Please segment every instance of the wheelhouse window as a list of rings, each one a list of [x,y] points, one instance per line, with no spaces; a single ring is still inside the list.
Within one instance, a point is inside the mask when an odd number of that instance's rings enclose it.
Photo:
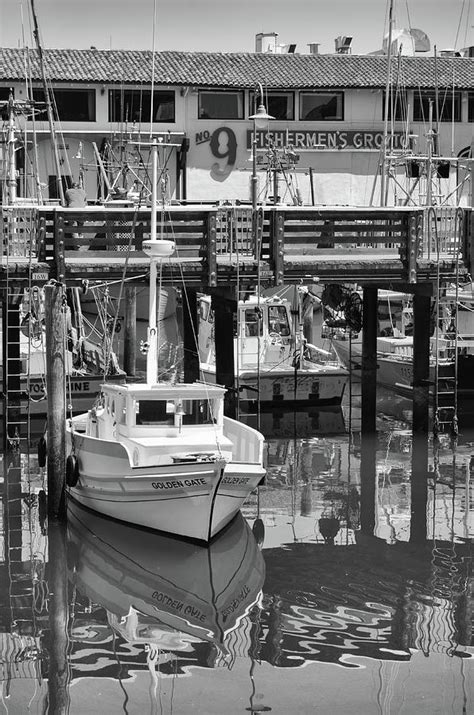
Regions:
[[[290,329],[287,312],[284,306],[269,306],[268,309],[269,333],[277,333],[278,335],[286,337],[290,335]]]
[[[311,121],[342,121],[344,118],[344,92],[302,92],[300,95],[300,120]]]
[[[109,122],[137,122],[149,123],[152,110],[152,94],[151,90],[136,89],[111,89],[109,92]],[[171,123],[175,121],[175,95],[174,91],[164,91],[158,90],[153,92],[153,123],[166,122]]]
[[[398,91],[389,95],[388,112],[388,119],[396,121],[407,121],[408,105],[407,93],[403,91]],[[386,92],[383,92],[382,118],[385,119]]]
[[[294,92],[285,92],[271,91],[264,94],[264,104],[269,115],[278,120],[295,120],[294,99]],[[251,92],[249,97],[250,101],[250,113],[255,114],[260,103],[260,96],[254,92]]]
[[[262,335],[262,322],[259,318],[259,312],[254,308],[249,308],[244,311],[245,337],[258,337],[259,334]]]
[[[94,122],[96,119],[96,100],[95,89],[54,89],[52,99],[54,115],[61,121],[88,122]],[[36,87],[33,91],[33,99],[38,102],[45,103],[45,97],[44,90]]]
[[[171,401],[161,400],[150,400],[142,399],[136,402],[136,425],[166,425],[170,426],[174,425],[175,404]]]
[[[182,425],[194,425],[211,424],[214,422],[211,408],[210,400],[202,398],[204,399],[188,400],[183,400],[181,408],[182,420]]]
[[[422,90],[414,92],[413,120],[417,122],[422,122],[427,123],[430,115],[430,104],[432,104],[432,114],[433,122],[452,122],[461,122],[461,92],[451,89],[447,89],[437,91],[439,92]]]
[[[244,119],[244,95],[242,91],[200,91],[198,98],[198,113],[199,119]]]

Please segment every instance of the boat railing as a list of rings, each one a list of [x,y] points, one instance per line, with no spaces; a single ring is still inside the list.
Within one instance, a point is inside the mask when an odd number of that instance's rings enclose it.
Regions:
[[[240,422],[224,416],[224,435],[229,438],[233,445],[233,454],[232,461],[237,462],[255,464],[261,464],[263,456],[264,439],[261,433],[251,427]]]

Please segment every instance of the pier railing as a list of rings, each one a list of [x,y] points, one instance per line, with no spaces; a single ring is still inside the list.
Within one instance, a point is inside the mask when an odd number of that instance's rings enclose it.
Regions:
[[[158,213],[158,236],[175,239],[177,249],[169,267],[164,266],[164,279],[169,280],[178,273],[189,283],[212,286],[235,283],[239,276],[251,280],[259,276],[273,283],[300,282],[316,276],[322,280],[365,281],[386,279],[415,282],[426,264],[442,258],[447,271],[461,248],[467,261],[470,244],[470,210],[445,208],[328,208],[273,206],[258,209],[255,216],[249,206],[173,206]],[[91,206],[80,209],[70,209],[57,206],[10,206],[2,209],[3,236],[1,261],[28,259],[47,267],[55,277],[104,277],[122,274],[125,261],[130,275],[145,271],[148,261],[142,250],[142,241],[150,235],[150,208]]]

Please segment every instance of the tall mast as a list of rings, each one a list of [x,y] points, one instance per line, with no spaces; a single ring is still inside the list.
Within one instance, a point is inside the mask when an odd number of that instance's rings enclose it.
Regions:
[[[174,252],[175,246],[174,241],[157,239],[157,191],[158,169],[158,144],[155,137],[151,144],[152,166],[151,224],[150,240],[143,241],[142,247],[144,251],[150,258],[149,303],[149,311],[147,341],[146,380],[147,384],[156,384],[158,377],[158,341],[157,318],[157,264]]]
[[[47,84],[43,52],[40,40],[37,18],[35,8],[34,0],[30,0],[34,27],[33,32],[39,56],[40,66],[42,81],[45,98],[48,120],[53,151],[57,176],[58,188],[61,204],[65,206],[65,199],[63,186],[61,176],[61,166],[60,162],[53,116],[49,88]]]
[[[10,91],[8,102],[8,137],[7,141],[8,161],[7,184],[8,203],[11,204],[15,203],[17,196],[16,169],[16,154],[15,145],[16,141],[15,132],[15,121],[14,117],[15,113],[14,102],[12,93]]]
[[[385,94],[385,108],[382,150],[381,183],[381,206],[386,206],[386,164],[388,136],[388,120],[390,101],[391,75],[392,38],[393,12],[393,0],[390,0],[389,13],[388,47],[387,56],[387,70]]]

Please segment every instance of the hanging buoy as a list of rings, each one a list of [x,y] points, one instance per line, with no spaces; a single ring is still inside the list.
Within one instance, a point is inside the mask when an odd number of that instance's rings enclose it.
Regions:
[[[253,524],[252,531],[258,546],[260,547],[263,545],[265,534],[265,528],[262,519],[257,518]]]
[[[78,481],[79,477],[79,467],[77,458],[74,454],[70,454],[67,458],[66,463],[66,482],[67,486],[71,487],[75,487]]]
[[[44,436],[39,439],[37,447],[38,463],[40,468],[45,467],[47,459],[47,445],[46,440]]]

